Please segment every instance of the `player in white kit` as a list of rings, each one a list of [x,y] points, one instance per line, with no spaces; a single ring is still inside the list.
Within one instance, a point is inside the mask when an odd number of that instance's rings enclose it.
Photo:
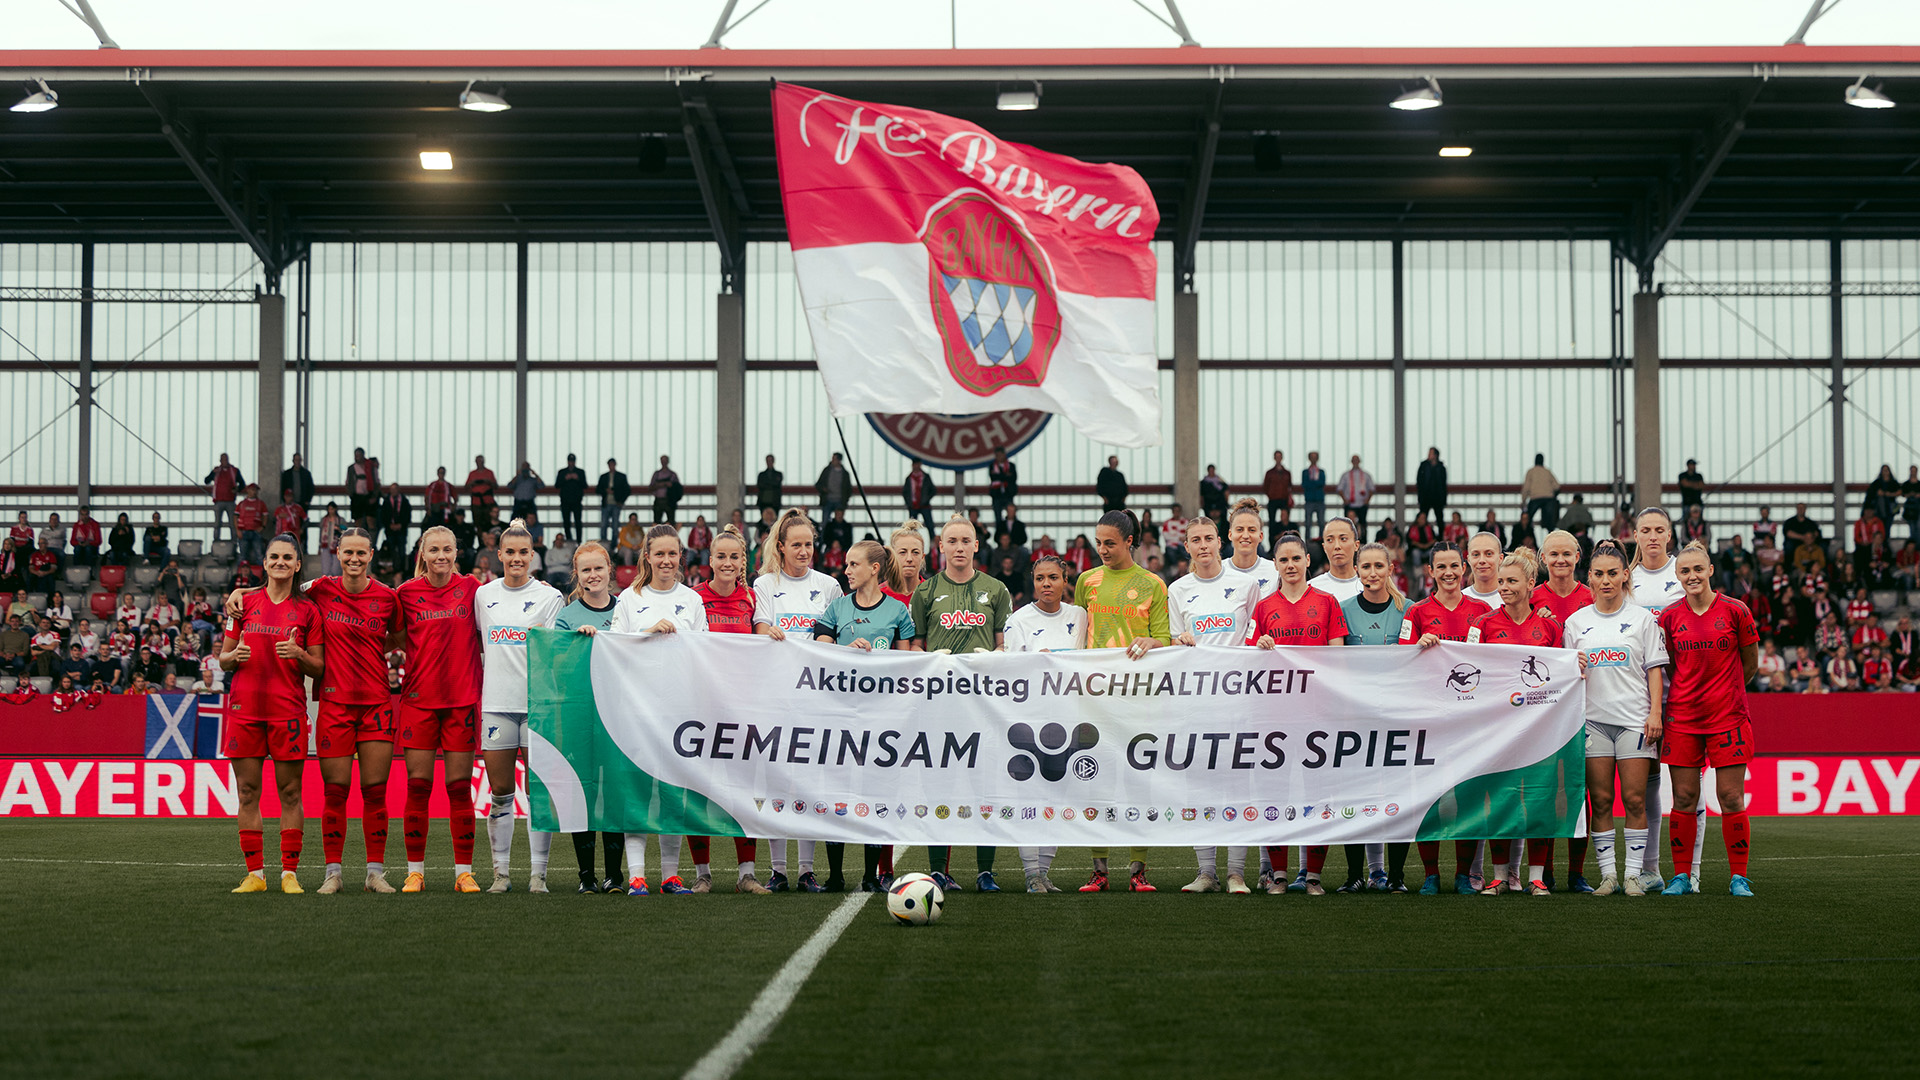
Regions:
[[[566,601],[556,589],[531,575],[533,556],[531,533],[516,518],[501,536],[498,549],[505,576],[480,586],[474,596],[474,613],[482,646],[484,673],[480,705],[481,747],[492,796],[486,823],[495,875],[489,892],[504,893],[512,888],[509,871],[515,827],[516,762],[527,745],[527,629],[548,626]],[[548,892],[545,878],[553,834],[529,829],[532,864],[528,890],[537,893]]]
[[[1053,652],[1078,650],[1086,648],[1087,618],[1086,610],[1062,600],[1069,592],[1066,564],[1057,555],[1043,555],[1032,562],[1033,601],[1010,614],[1004,632],[1003,652]],[[1058,850],[1057,846],[1031,847],[1018,847],[1028,893],[1057,893],[1065,891],[1050,881],[1050,866]]]
[[[1629,600],[1657,616],[1669,605],[1683,598],[1683,591],[1676,573],[1676,561],[1673,556],[1674,532],[1670,516],[1662,507],[1648,506],[1635,515],[1635,550],[1629,564]],[[1649,840],[1639,872],[1640,885],[1650,892],[1661,892],[1665,883],[1660,874],[1659,863],[1665,808],[1663,804],[1663,776],[1656,762],[1647,779],[1646,803],[1649,825]],[[1700,864],[1699,842],[1706,830],[1697,827],[1693,865],[1697,871]],[[1697,820],[1705,818],[1705,807],[1703,802],[1695,811]]]

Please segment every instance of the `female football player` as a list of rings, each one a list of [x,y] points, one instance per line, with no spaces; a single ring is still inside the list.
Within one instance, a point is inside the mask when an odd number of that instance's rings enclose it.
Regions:
[[[1363,587],[1354,565],[1355,554],[1359,546],[1358,532],[1352,518],[1337,516],[1329,519],[1322,528],[1321,541],[1327,564],[1326,570],[1309,580],[1308,584],[1343,601],[1360,592]]]
[[[1253,579],[1254,589],[1253,603],[1258,604],[1277,584],[1278,576],[1272,562],[1259,556],[1259,548],[1263,540],[1261,510],[1253,498],[1243,498],[1234,505],[1228,516],[1228,540],[1232,548],[1232,554],[1226,566]]]
[[[1349,629],[1346,645],[1390,645],[1398,642],[1408,603],[1394,584],[1390,551],[1381,543],[1368,543],[1360,548],[1354,561],[1363,591],[1342,601],[1343,615]],[[1346,845],[1348,878],[1338,891],[1353,894],[1368,889],[1405,894],[1404,865],[1411,845],[1401,842],[1384,846],[1381,853],[1386,866],[1372,868],[1372,849],[1381,845]]]
[[[409,778],[404,822],[409,871],[401,892],[424,892],[430,796],[436,751],[443,757],[457,892],[480,893],[471,865],[475,823],[472,776],[477,739],[477,710],[483,683],[482,648],[475,609],[479,580],[457,573],[458,550],[453,532],[444,526],[428,528],[420,539],[414,576],[397,588],[407,657],[396,720]]]
[[[478,587],[473,609],[481,637],[484,671],[481,698],[481,748],[492,793],[487,825],[494,872],[490,893],[504,893],[511,889],[510,867],[515,828],[516,764],[527,745],[527,628],[549,626],[565,602],[559,592],[533,573],[534,555],[530,530],[517,517],[501,535],[497,546],[504,576]],[[530,829],[531,868],[529,892],[547,893],[546,875],[552,840],[550,833]]]
[[[695,590],[703,603],[709,632],[743,634],[754,633],[755,592],[746,582],[749,547],[739,526],[730,523],[715,534],[709,553],[709,566],[713,576]],[[770,892],[756,878],[756,839],[749,837],[735,837],[737,866],[736,892],[760,895]],[[704,854],[696,843],[696,859]],[[702,882],[696,881],[694,888],[700,891]]]
[[[1670,768],[1674,807],[1672,828],[1673,878],[1664,888],[1664,895],[1683,895],[1698,892],[1695,851],[1702,769],[1713,767],[1730,870],[1730,893],[1738,898],[1754,895],[1746,874],[1750,851],[1750,824],[1744,797],[1745,774],[1754,754],[1754,737],[1747,701],[1747,689],[1758,668],[1758,632],[1749,610],[1742,604],[1712,589],[1713,563],[1705,544],[1693,540],[1675,560],[1685,596],[1662,611],[1658,619],[1674,667],[1661,738],[1661,762]]]
[[[1496,580],[1503,602],[1502,607],[1479,617],[1469,630],[1468,643],[1508,644],[1546,648],[1560,648],[1564,629],[1548,608],[1533,608],[1532,597],[1538,570],[1532,553],[1521,547],[1503,558]],[[1530,895],[1538,896],[1551,895],[1544,881],[1544,866],[1551,851],[1551,839],[1525,839]],[[1507,865],[1511,856],[1512,840],[1494,839],[1490,841],[1496,870]],[[1509,888],[1509,879],[1497,872],[1486,884],[1482,895],[1497,895]]]
[[[1557,529],[1546,535],[1541,554],[1547,571],[1546,580],[1535,588],[1531,600],[1534,607],[1547,607],[1564,628],[1572,614],[1593,602],[1593,595],[1587,586],[1580,583],[1576,576],[1580,559],[1580,543],[1569,531]],[[1588,844],[1587,837],[1569,838],[1569,889],[1582,894],[1591,890],[1584,877],[1584,865]],[[1553,883],[1550,858],[1545,882],[1551,887]]]
[[[573,587],[566,606],[555,614],[552,624],[554,629],[589,634],[612,629],[618,601],[612,593],[612,560],[604,544],[598,541],[586,541],[577,546],[572,557]],[[571,834],[581,877],[576,892],[582,895],[599,893],[618,895],[624,891],[622,867],[624,834],[616,832],[600,833],[605,854],[606,876],[598,879],[595,873],[595,832],[589,829]]]
[[[1256,601],[1251,581],[1245,574],[1229,570],[1221,560],[1221,537],[1212,518],[1200,517],[1186,520],[1181,540],[1189,555],[1191,571],[1168,588],[1169,627],[1176,645],[1234,646],[1244,644]],[[1181,890],[1192,893],[1220,891],[1216,846],[1195,847],[1199,868],[1196,878]],[[1244,879],[1247,849],[1244,845],[1228,847],[1228,873],[1225,888],[1229,894],[1245,895],[1251,892]]]
[[[1444,641],[1464,642],[1475,620],[1492,610],[1485,602],[1466,595],[1462,587],[1467,569],[1459,545],[1450,540],[1436,543],[1429,557],[1429,569],[1435,584],[1434,593],[1409,607],[1401,626],[1400,642],[1428,649]],[[1472,893],[1471,876],[1478,845],[1476,840],[1455,840],[1456,870],[1454,891],[1459,894]],[[1419,894],[1432,896],[1439,893],[1439,842],[1422,840],[1418,845],[1425,876]]]
[[[1031,568],[1033,587],[1032,602],[1013,612],[1007,622],[1003,646],[1008,652],[1050,652],[1079,650],[1086,648],[1087,616],[1084,609],[1062,601],[1067,591],[1067,566],[1058,555],[1044,555],[1035,559]],[[1022,846],[1019,851],[1029,893],[1058,893],[1064,891],[1050,880],[1050,868],[1058,850],[1057,846],[1032,847]]]
[[[1638,873],[1647,839],[1646,778],[1657,758],[1662,726],[1662,693],[1669,654],[1655,615],[1627,599],[1628,558],[1616,542],[1606,539],[1595,545],[1589,561],[1588,586],[1594,594],[1594,603],[1571,614],[1566,624],[1566,643],[1577,650],[1577,660],[1586,682],[1586,768],[1590,816],[1589,829],[1602,878],[1595,895],[1613,895],[1624,882],[1627,895],[1644,895]],[[1615,868],[1615,776],[1624,802],[1627,872],[1623,879]],[[1573,879],[1576,892],[1583,883],[1578,875]]]
[[[1633,518],[1634,551],[1629,566],[1629,599],[1657,616],[1682,596],[1683,590],[1677,574],[1677,562],[1672,556],[1674,537],[1673,523],[1665,510],[1656,505],[1641,509]],[[1647,810],[1650,821],[1648,843],[1639,872],[1640,883],[1646,891],[1655,892],[1665,887],[1659,869],[1662,826],[1665,822],[1665,808],[1662,795],[1663,781],[1660,769],[1650,770],[1646,795]],[[1704,807],[1697,810],[1694,834],[1697,840],[1703,833]],[[1690,864],[1697,867],[1701,861],[1698,849],[1690,853]]]

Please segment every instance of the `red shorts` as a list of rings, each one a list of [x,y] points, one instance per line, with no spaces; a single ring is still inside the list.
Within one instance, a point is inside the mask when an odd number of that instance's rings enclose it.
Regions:
[[[390,702],[366,704],[335,703],[322,701],[319,705],[316,740],[318,757],[341,757],[354,755],[358,742],[369,741],[393,742],[395,737],[394,711]]]
[[[276,761],[300,761],[305,759],[307,742],[306,719],[302,717],[281,721],[230,719],[224,724],[224,738],[223,755],[229,759],[270,757]]]
[[[403,749],[426,749],[447,752],[475,753],[477,743],[477,705],[438,709],[429,709],[402,703],[397,710],[399,741]]]
[[[1751,764],[1754,756],[1754,734],[1750,720],[1742,719],[1736,727],[1709,734],[1693,734],[1668,731],[1662,733],[1660,761],[1664,764],[1680,768],[1727,767]]]

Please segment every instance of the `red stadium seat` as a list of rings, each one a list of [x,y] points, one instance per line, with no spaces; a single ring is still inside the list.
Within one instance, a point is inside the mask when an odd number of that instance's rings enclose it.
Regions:
[[[11,592],[0,592],[0,619],[4,619],[5,615],[8,613],[15,598],[15,594]]]
[[[111,624],[117,601],[114,593],[105,591],[99,591],[91,594],[90,601],[91,610],[95,618]]]
[[[630,586],[638,576],[639,569],[638,565],[620,565],[615,568],[614,577],[616,591],[623,590]]]
[[[117,593],[124,587],[127,577],[126,567],[114,565],[100,567],[99,580],[102,587],[111,593]]]

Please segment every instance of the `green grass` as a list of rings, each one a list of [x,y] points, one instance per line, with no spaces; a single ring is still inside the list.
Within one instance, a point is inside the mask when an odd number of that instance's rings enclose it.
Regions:
[[[1174,890],[1192,875],[1191,851],[1159,851],[1158,895],[952,896],[937,927],[911,931],[888,926],[876,901],[860,912],[742,1075],[876,1075],[914,1068],[959,1076],[1360,1074],[1645,1075],[1908,1074],[1920,979],[1920,940],[1914,929],[1920,820],[1893,819],[1757,820],[1754,902],[1729,899],[1717,831],[1709,838],[1709,894],[1690,899],[1362,896],[1188,897]],[[447,890],[445,827],[435,827],[433,893],[416,896],[228,896],[240,873],[228,822],[10,821],[0,827],[0,916],[7,932],[0,1076],[678,1076],[710,1048],[840,898],[828,896],[702,897],[458,896]],[[572,889],[573,854],[564,839],[555,851],[555,886]],[[1062,884],[1077,883],[1087,855],[1068,849],[1055,868]],[[1002,851],[1002,880],[1019,878],[1017,858]],[[310,890],[320,881],[313,849],[303,875]],[[350,829],[349,882],[358,859],[357,824]]]

